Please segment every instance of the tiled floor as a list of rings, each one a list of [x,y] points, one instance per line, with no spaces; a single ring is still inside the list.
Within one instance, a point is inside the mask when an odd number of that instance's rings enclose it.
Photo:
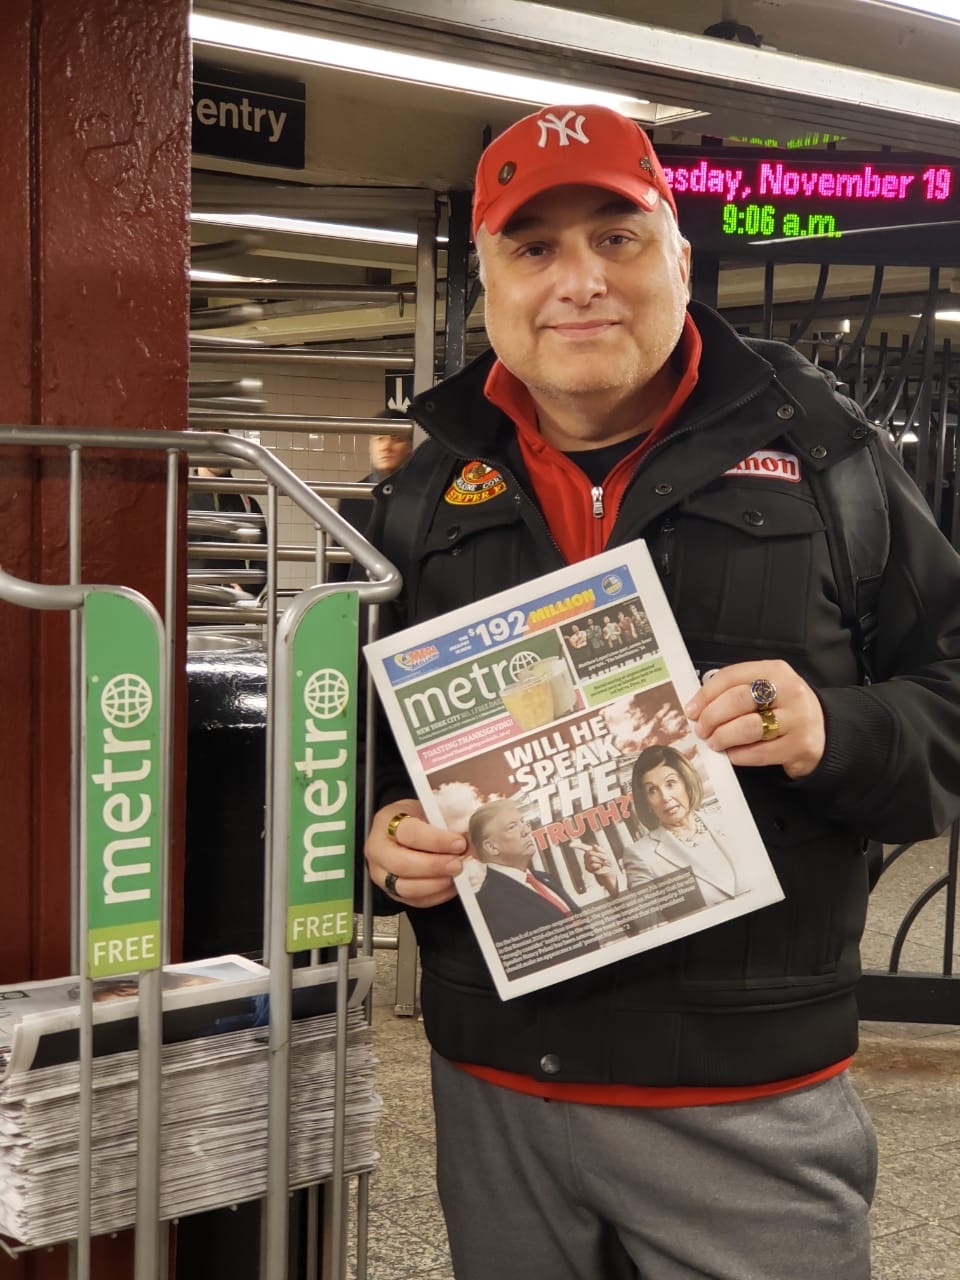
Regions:
[[[852,1074],[877,1126],[881,1168],[873,1219],[874,1249],[873,1280],[960,1280],[960,1027],[871,1023],[862,1026],[862,1045]],[[375,1034],[380,1061],[379,1078],[385,1106],[379,1134],[380,1165],[370,1181],[368,1280],[453,1280],[442,1220],[433,1187],[433,1142],[427,1049],[419,1020],[394,1016],[396,953],[380,950],[375,1003]],[[885,969],[893,936],[906,907],[946,866],[946,840],[914,847],[881,882],[873,896],[863,951],[865,966]],[[912,931],[900,966],[905,970],[939,972],[942,955],[942,894],[922,914]],[[387,931],[390,922],[379,921],[377,931]]]

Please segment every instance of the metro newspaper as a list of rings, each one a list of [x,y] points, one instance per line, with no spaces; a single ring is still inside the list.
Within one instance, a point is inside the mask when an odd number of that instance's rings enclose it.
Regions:
[[[269,969],[243,955],[224,955],[164,966],[163,975],[163,1033],[165,1045],[209,1038],[234,1030],[267,1025],[269,1017]],[[12,1076],[77,1061],[79,1053],[80,979],[76,976],[47,980],[32,980],[0,988],[0,1114],[4,1103],[3,1087]],[[137,974],[95,979],[92,985],[93,1056],[97,1058],[136,1050],[138,1041],[137,1021],[139,1010]],[[336,1007],[336,965],[323,965],[293,971],[292,1016],[294,1020],[331,1013]],[[349,1004],[352,1008],[362,1000],[372,981],[373,968],[356,959],[350,965]]]
[[[699,683],[645,544],[637,541],[394,634],[364,647],[371,673],[418,797],[430,821],[465,834],[470,844],[456,885],[501,999],[518,996],[769,905],[783,895],[729,760],[700,742],[683,710]]]

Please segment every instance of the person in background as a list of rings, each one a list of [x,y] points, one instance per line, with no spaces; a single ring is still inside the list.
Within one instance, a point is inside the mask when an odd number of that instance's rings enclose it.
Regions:
[[[266,525],[261,506],[254,496],[230,491],[207,490],[191,487],[188,491],[188,514],[216,514],[254,517],[249,522],[258,529],[258,543],[267,543]],[[223,571],[222,584],[252,597],[257,597],[266,585],[266,562],[262,559],[228,559],[220,557],[190,557],[187,569]],[[196,467],[193,473],[198,478],[232,479],[231,467],[225,464]],[[231,540],[216,534],[190,534],[191,542]],[[257,574],[254,578],[240,582],[231,578],[230,574],[239,568]]]
[[[789,345],[739,336],[715,311],[689,300],[691,258],[666,176],[649,139],[636,122],[600,106],[549,106],[509,127],[480,156],[472,216],[492,350],[414,400],[409,412],[428,436],[377,504],[367,537],[400,570],[405,590],[379,613],[385,635],[643,537],[695,667],[705,682],[683,709],[703,748],[728,754],[784,892],[783,901],[504,1003],[499,1000],[455,891],[466,840],[427,822],[384,723],[379,739],[376,810],[364,848],[380,911],[407,911],[420,945],[422,1014],[432,1053],[438,1184],[457,1280],[610,1280],[609,1236],[644,1280],[869,1280],[868,1212],[876,1182],[876,1137],[846,1072],[857,1046],[859,953],[868,893],[865,839],[902,843],[938,835],[960,814],[960,558],[941,534],[896,456],[858,409]],[[877,633],[868,653],[837,603],[847,582],[836,532],[862,533],[856,509],[835,499],[846,461],[882,480],[890,546],[876,589]],[[489,485],[472,505],[453,504],[466,460],[485,467]],[[769,449],[792,459],[790,478],[769,476],[743,463]]]
[[[369,457],[371,470],[363,479],[363,483],[378,484],[399,468],[411,455],[413,446],[411,437],[394,431],[369,437]],[[339,513],[361,534],[365,532],[374,506],[370,500],[362,498],[343,498],[338,505]],[[329,566],[328,577],[329,581],[347,581],[352,567],[349,563],[336,563]],[[385,421],[398,420],[405,421],[405,416],[388,409],[375,415]]]

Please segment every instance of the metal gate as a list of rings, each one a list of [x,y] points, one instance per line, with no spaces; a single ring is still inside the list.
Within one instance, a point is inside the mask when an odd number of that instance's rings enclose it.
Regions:
[[[826,299],[831,265],[821,265],[813,296],[802,305],[776,302],[776,265],[766,263],[761,308],[727,315],[732,322],[747,325],[759,336],[772,337],[775,321],[789,324],[789,341],[811,359],[832,371],[880,430],[886,432],[929,506],[935,522],[954,547],[960,550],[960,471],[958,467],[958,419],[960,415],[960,355],[947,337],[937,341],[936,312],[951,305],[943,268],[929,266],[925,292],[898,299],[898,305],[915,308],[917,319],[913,334],[893,343],[883,331],[871,343],[867,335],[885,313],[884,266],[876,266],[856,334],[812,332],[815,322],[829,326],[831,315],[840,317],[851,309],[848,302]],[[960,882],[960,822],[943,834],[944,864],[906,908],[894,932],[886,968],[865,971],[858,988],[858,1002],[862,1018],[885,1021],[960,1024],[960,983],[955,975],[958,886]],[[941,959],[939,972],[907,973],[900,971],[904,948],[923,911],[935,903],[944,907],[938,939]],[[916,841],[887,850],[874,843],[868,854],[881,895],[888,875],[897,864],[919,854]]]

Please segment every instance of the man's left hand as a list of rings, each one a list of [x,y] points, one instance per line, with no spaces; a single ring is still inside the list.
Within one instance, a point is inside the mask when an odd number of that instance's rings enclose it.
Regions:
[[[812,772],[821,760],[825,747],[825,726],[821,704],[810,687],[787,662],[772,660],[752,663],[735,664],[718,670],[702,687],[684,710],[694,722],[697,734],[713,749],[726,752],[732,764],[739,766],[767,766],[780,764],[789,777],[802,777]],[[764,724],[750,688],[757,679],[771,680],[776,687],[776,697],[770,708],[776,720],[776,732],[764,739]]]

